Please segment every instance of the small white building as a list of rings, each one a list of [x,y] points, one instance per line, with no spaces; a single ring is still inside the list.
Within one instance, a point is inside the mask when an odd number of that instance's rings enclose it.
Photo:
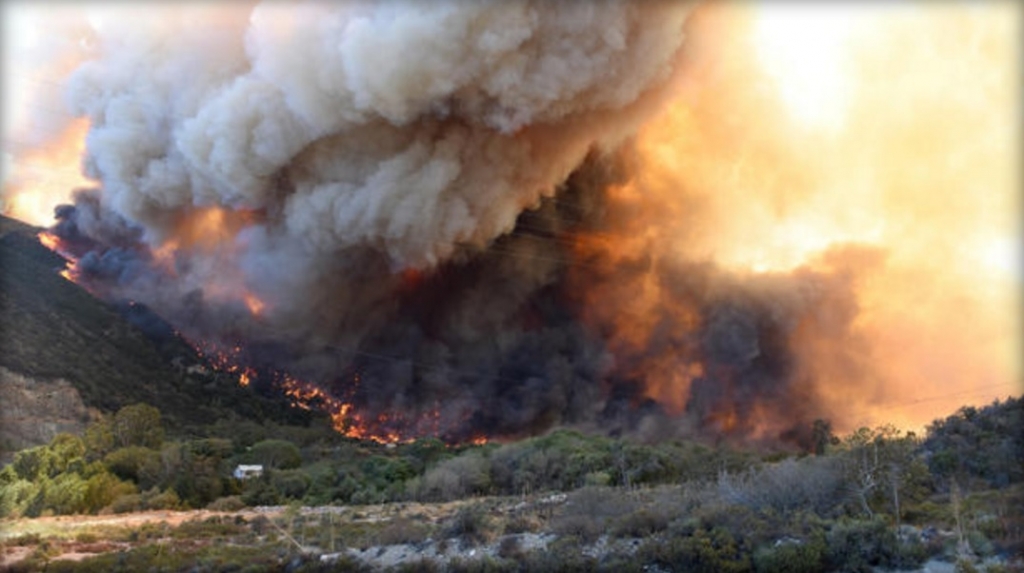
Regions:
[[[234,470],[233,477],[241,480],[261,477],[263,473],[263,465],[246,465],[242,464],[237,466]]]

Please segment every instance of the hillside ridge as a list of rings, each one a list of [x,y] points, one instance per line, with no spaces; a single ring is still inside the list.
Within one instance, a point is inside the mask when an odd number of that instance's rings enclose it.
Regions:
[[[293,408],[282,398],[257,395],[254,391],[239,386],[237,376],[215,371],[184,339],[173,333],[154,337],[137,326],[140,315],[156,316],[143,306],[122,301],[104,302],[60,274],[68,261],[39,242],[37,235],[43,230],[0,215],[0,326],[0,366],[16,376],[0,377],[4,395],[22,392],[34,385],[43,387],[65,381],[77,392],[84,407],[106,415],[132,403],[158,404],[171,431],[200,434],[202,427],[221,419],[246,418],[261,422],[267,419],[307,425],[313,414]],[[22,447],[29,445],[23,440],[34,434],[18,427],[10,431],[0,429],[0,446]],[[61,427],[68,423],[65,415],[46,416],[34,422],[43,427]],[[4,418],[14,416],[5,403]],[[45,407],[36,413],[49,412]],[[187,368],[198,364],[204,368]]]

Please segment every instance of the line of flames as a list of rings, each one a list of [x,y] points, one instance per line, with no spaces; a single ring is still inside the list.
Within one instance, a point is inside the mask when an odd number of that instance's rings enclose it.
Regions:
[[[382,413],[372,419],[368,419],[359,413],[353,403],[339,398],[326,392],[316,384],[299,379],[283,371],[271,370],[262,374],[269,377],[274,387],[280,390],[289,399],[292,406],[311,411],[323,411],[329,414],[334,430],[349,438],[372,441],[381,444],[401,444],[414,442],[419,437],[440,435],[440,410],[435,408],[420,419],[412,421],[401,413]],[[248,386],[261,374],[255,368],[241,364],[242,347],[237,345],[225,350],[213,344],[192,344],[199,356],[206,358],[216,370],[238,376],[239,385]],[[471,445],[482,445],[488,443],[488,437],[481,435],[475,435],[464,442]],[[431,427],[427,432],[413,431],[408,433],[395,429],[396,427],[422,429],[425,424]],[[353,378],[353,388],[359,384],[360,379],[357,373]]]
[[[411,442],[415,440],[394,431],[382,429],[375,430],[355,411],[352,404],[329,394],[314,384],[299,379],[287,373],[278,371],[271,371],[265,375],[270,377],[273,386],[282,392],[289,399],[291,406],[310,411],[323,411],[329,414],[335,431],[350,438],[373,441],[382,444],[394,444]],[[199,356],[206,359],[215,370],[232,375],[237,375],[239,384],[247,388],[260,374],[255,368],[243,365],[240,360],[243,349],[237,345],[226,349],[210,343],[199,343],[189,341]]]
[[[178,336],[190,344],[200,358],[204,358],[214,370],[235,376],[239,385],[246,388],[261,376],[268,376],[273,387],[279,390],[288,398],[291,405],[308,411],[324,411],[331,417],[333,430],[349,438],[372,441],[381,444],[394,444],[409,443],[425,435],[438,436],[440,432],[440,411],[436,408],[419,420],[411,421],[400,413],[382,414],[371,420],[357,412],[355,404],[332,395],[313,383],[299,379],[283,371],[273,370],[260,373],[254,368],[243,364],[243,348],[239,345],[227,347],[207,342],[194,341],[178,332]],[[79,284],[79,276],[75,269],[77,258],[66,250],[58,236],[46,230],[36,235],[41,244],[60,255],[69,262],[58,274],[74,283]],[[242,296],[247,306],[254,315],[259,315],[265,305],[254,296],[248,293]],[[465,442],[472,445],[481,445],[487,443],[487,437],[477,434]],[[431,428],[426,432],[415,431],[410,433],[398,431],[395,427],[422,429],[425,424]],[[353,380],[356,387],[360,381],[357,373]]]

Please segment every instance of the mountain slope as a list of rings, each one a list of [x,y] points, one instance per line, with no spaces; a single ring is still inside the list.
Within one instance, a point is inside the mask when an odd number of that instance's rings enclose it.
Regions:
[[[83,289],[60,276],[58,272],[64,267],[64,259],[46,248],[23,228],[0,235],[0,262],[4,270],[0,285],[0,314],[3,320],[4,330],[0,346],[0,364],[12,370],[40,378],[65,378],[74,381],[87,403],[105,410],[115,409],[125,401],[163,402],[173,409],[181,409],[181,397],[161,390],[175,385],[177,378],[145,337],[108,306],[99,302]]]
[[[205,363],[203,359],[168,327],[159,340],[151,338],[133,324],[140,314],[154,315],[138,305],[112,305],[103,302],[59,274],[67,261],[41,244],[35,235],[41,230],[0,215],[0,367],[42,383],[60,378],[72,384],[87,407],[109,413],[131,403],[143,402],[158,406],[171,430],[194,429],[223,418],[244,417],[260,421],[270,418],[282,421],[308,423],[310,415],[238,386],[236,377],[204,369],[188,373],[187,366]],[[6,415],[8,408],[2,407],[0,415]]]

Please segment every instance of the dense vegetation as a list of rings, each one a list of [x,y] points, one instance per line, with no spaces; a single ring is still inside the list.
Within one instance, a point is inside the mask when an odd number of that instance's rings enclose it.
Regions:
[[[558,538],[542,552],[522,552],[513,547],[484,563],[447,562],[446,570],[548,570],[556,562],[561,570],[637,570],[644,564],[677,571],[867,571],[873,568],[912,568],[931,555],[968,562],[966,557],[1020,556],[1024,550],[1024,444],[1021,430],[1024,399],[1013,398],[981,408],[966,408],[931,425],[923,438],[888,427],[861,430],[841,439],[829,435],[818,455],[773,454],[762,456],[687,442],[648,445],[565,430],[511,444],[456,448],[431,439],[389,447],[298,429],[288,435],[250,423],[224,429],[224,436],[171,440],[164,435],[158,409],[139,403],[91,426],[84,436],[59,435],[48,445],[22,451],[0,473],[0,515],[12,516],[131,511],[141,509],[203,507],[228,510],[261,505],[345,505],[417,500],[431,502],[476,498],[480,506],[451,516],[441,525],[408,520],[327,539],[323,523],[308,522],[305,537],[328,549],[340,544],[417,543],[447,535],[480,544],[514,532],[551,531]],[[555,492],[571,492],[564,504],[502,513],[488,507],[487,499],[532,499]],[[636,539],[628,559],[614,552],[599,558],[583,550],[601,540]],[[260,463],[267,469],[259,479],[235,480],[229,472],[238,463]],[[343,558],[334,564],[336,570],[362,567]],[[439,564],[423,561],[424,570],[438,570]],[[249,525],[235,533],[252,537]]]

